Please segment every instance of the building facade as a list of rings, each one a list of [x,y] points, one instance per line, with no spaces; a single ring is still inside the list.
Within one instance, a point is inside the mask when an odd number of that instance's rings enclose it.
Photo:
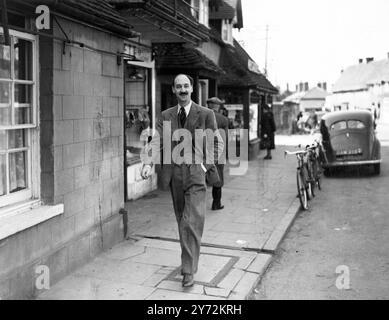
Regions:
[[[373,58],[360,59],[358,64],[349,67],[344,70],[339,78],[332,87],[332,94],[327,97],[325,106],[333,111],[340,110],[344,110],[367,109],[374,113],[377,118],[386,117],[389,121],[389,54],[387,59],[375,61]]]
[[[38,266],[46,266],[50,272],[50,282],[55,282],[102,251],[123,239],[124,232],[123,215],[119,213],[124,204],[124,133],[123,124],[124,86],[123,82],[124,72],[123,56],[130,58],[123,53],[124,42],[139,35],[130,30],[130,26],[107,2],[97,1],[59,1],[8,1],[7,21],[0,30],[4,39],[9,32],[8,43],[0,44],[0,81],[1,85],[0,128],[0,298],[30,298],[39,292],[35,284]],[[48,29],[37,30],[35,22],[41,14],[35,14],[36,6],[47,5]]]

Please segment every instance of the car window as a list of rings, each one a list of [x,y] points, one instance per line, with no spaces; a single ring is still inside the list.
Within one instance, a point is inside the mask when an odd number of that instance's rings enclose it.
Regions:
[[[365,124],[361,121],[357,120],[348,120],[348,123],[347,124],[349,129],[363,129],[365,128]]]
[[[340,121],[333,123],[330,128],[330,130],[342,130],[347,128],[347,126],[346,121]]]

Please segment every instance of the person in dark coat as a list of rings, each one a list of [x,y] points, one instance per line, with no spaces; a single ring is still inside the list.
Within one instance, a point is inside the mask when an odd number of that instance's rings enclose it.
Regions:
[[[275,146],[274,137],[276,129],[273,112],[272,111],[269,105],[265,104],[264,104],[262,108],[261,127],[261,136],[263,143],[263,144],[267,150],[267,155],[263,158],[267,160],[272,159],[271,152],[272,149],[275,149]]]
[[[209,108],[214,111],[216,119],[217,126],[221,135],[223,139],[224,145],[227,146],[227,142],[226,139],[228,131],[229,123],[228,118],[222,114],[223,110],[222,106],[224,102],[217,97],[213,97],[207,100],[208,109]],[[213,200],[211,210],[219,210],[225,208],[221,203],[222,191],[222,187],[224,184],[224,163],[216,163],[216,167],[220,178],[220,183],[214,184],[212,190],[212,194]]]

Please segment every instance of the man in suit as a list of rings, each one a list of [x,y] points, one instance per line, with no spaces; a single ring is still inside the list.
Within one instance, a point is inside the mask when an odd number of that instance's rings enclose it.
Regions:
[[[211,97],[213,98],[208,99],[207,102],[208,107],[215,113],[216,121],[219,132],[223,139],[224,145],[227,146],[227,143],[226,139],[228,131],[229,123],[228,118],[221,113],[221,106],[225,102],[216,97]],[[222,188],[224,184],[224,162],[222,161],[216,164],[217,169],[220,180],[220,183],[214,184],[212,190],[212,194],[213,200],[211,210],[220,210],[224,208],[224,207],[221,203],[222,192]],[[223,158],[225,160],[225,154]]]
[[[209,184],[216,184],[219,180],[214,162],[215,156],[222,153],[224,146],[223,141],[218,132],[214,113],[210,110],[195,103],[190,99],[193,91],[193,79],[187,75],[180,74],[175,77],[171,88],[178,101],[178,105],[163,111],[156,126],[157,132],[153,137],[145,150],[155,150],[159,148],[159,152],[152,152],[151,160],[148,164],[144,163],[141,174],[145,180],[150,176],[153,163],[157,163],[162,154],[162,169],[161,176],[163,188],[170,187],[176,219],[178,224],[178,228],[181,247],[181,272],[183,276],[182,286],[187,287],[192,286],[194,282],[194,275],[197,271],[200,252],[201,239],[203,232],[206,207],[206,176]],[[208,129],[211,135],[207,134],[199,138],[195,138],[196,132]],[[215,135],[219,138],[215,149],[214,143]],[[167,144],[167,137],[173,141]]]

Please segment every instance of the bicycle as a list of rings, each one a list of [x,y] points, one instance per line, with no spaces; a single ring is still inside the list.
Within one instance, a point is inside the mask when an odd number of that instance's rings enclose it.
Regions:
[[[301,206],[304,210],[308,210],[308,201],[312,198],[311,187],[311,183],[309,183],[308,168],[307,162],[307,158],[308,150],[290,151],[285,150],[283,155],[296,155],[298,163],[296,174],[296,178],[298,195],[300,202]]]
[[[308,168],[309,182],[311,186],[312,195],[315,196],[315,190],[316,186],[320,191],[321,189],[321,175],[323,171],[321,163],[323,161],[321,160],[323,151],[321,147],[321,144],[317,141],[311,145],[307,145],[305,149],[308,153],[307,157],[308,159]]]

